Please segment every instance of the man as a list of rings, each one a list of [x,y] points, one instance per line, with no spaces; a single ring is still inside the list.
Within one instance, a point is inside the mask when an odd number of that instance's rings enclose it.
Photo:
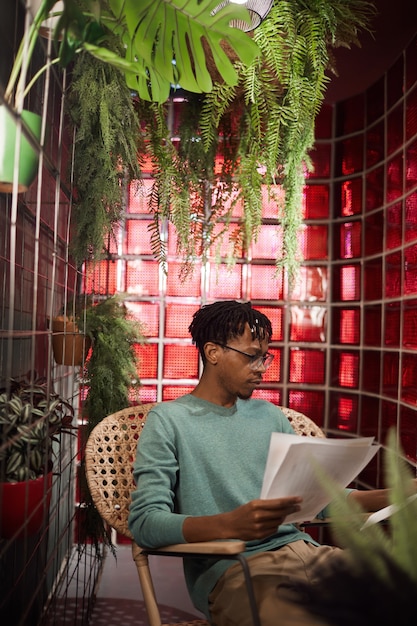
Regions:
[[[159,404],[150,412],[142,434],[134,470],[137,489],[133,494],[129,520],[131,532],[140,545],[151,548],[174,543],[234,539],[244,540],[262,625],[319,624],[303,607],[290,601],[288,593],[300,581],[309,582],[318,559],[330,558],[337,548],[319,545],[307,534],[285,521],[287,515],[300,509],[300,500],[297,496],[266,500],[259,499],[270,439],[272,431],[293,433],[291,425],[278,407],[266,401],[251,399],[273,357],[267,352],[273,329],[269,319],[246,302],[224,301],[204,306],[194,314],[189,330],[202,358],[203,372],[200,381],[192,392],[173,401]],[[194,604],[217,626],[248,626],[252,623],[241,566],[225,560],[189,559],[184,564],[187,585]],[[352,491],[348,497],[355,497],[366,510],[377,510],[387,504],[386,490],[364,492]]]

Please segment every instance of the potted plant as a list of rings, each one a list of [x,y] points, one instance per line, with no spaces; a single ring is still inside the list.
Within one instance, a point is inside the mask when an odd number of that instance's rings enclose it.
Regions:
[[[79,326],[91,339],[92,347],[87,360],[84,365],[83,380],[86,390],[86,395],[83,407],[83,417],[85,421],[85,429],[83,433],[86,442],[90,432],[98,422],[108,415],[127,407],[135,402],[135,393],[140,388],[139,367],[136,346],[145,342],[144,329],[141,323],[133,319],[123,301],[122,295],[105,298],[96,302],[87,301],[84,311],[80,311]],[[97,548],[102,541],[112,548],[111,535],[94,506],[85,476],[83,459],[81,463],[80,483],[83,505],[79,512],[82,520],[78,527],[86,534],[78,540],[83,542],[87,537]]]
[[[72,424],[74,412],[71,404],[52,390],[43,379],[27,380],[19,381],[11,380],[10,389],[0,394],[0,503],[2,514],[0,520],[0,537],[9,538],[26,525],[26,533],[32,534],[40,529],[48,508],[51,490],[54,454],[54,441],[59,446],[61,433],[72,433],[74,428]]]

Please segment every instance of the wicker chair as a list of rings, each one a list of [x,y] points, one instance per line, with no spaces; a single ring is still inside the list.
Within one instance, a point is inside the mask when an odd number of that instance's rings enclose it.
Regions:
[[[132,492],[135,487],[132,472],[132,466],[136,456],[136,450],[139,438],[148,413],[155,403],[140,406],[125,409],[104,418],[92,431],[87,442],[85,453],[86,476],[93,501],[101,517],[120,534],[132,540],[132,552],[138,573],[150,626],[162,626],[161,620],[147,556],[154,553],[163,556],[197,557],[203,555],[218,556],[222,558],[235,559],[241,563],[245,575],[254,624],[258,626],[259,620],[248,568],[246,561],[241,554],[245,548],[245,542],[226,541],[171,545],[157,550],[144,550],[134,542],[128,526],[128,515]],[[309,418],[295,411],[281,407],[292,423],[297,434],[325,437],[323,433]],[[182,622],[174,626],[210,626],[206,620],[196,619],[190,622]]]

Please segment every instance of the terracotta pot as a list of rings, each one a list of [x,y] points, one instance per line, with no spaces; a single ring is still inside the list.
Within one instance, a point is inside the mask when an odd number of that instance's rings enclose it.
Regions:
[[[72,319],[61,316],[52,319],[52,345],[55,360],[57,364],[81,366],[87,355],[91,344],[90,338],[79,332],[76,322]]]
[[[16,129],[17,129],[16,120],[8,110],[5,105],[0,105],[0,135],[1,139],[0,162],[0,192],[8,193],[12,193],[13,189],[14,159],[15,155]],[[26,191],[36,178],[38,167],[39,156],[37,152],[30,144],[24,135],[22,130],[21,136],[18,175],[18,193]],[[35,137],[39,140],[41,131],[41,117],[34,113],[27,111],[22,111],[22,119],[24,123],[30,130]]]
[[[49,514],[49,508],[51,496],[52,480],[52,470],[48,474],[32,480],[13,483],[0,483],[0,537],[8,539],[26,534],[30,536],[40,531]]]

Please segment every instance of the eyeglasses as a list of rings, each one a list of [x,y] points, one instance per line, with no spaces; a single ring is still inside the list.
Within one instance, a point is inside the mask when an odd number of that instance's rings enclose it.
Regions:
[[[268,352],[261,356],[257,355],[252,355],[248,353],[239,350],[228,345],[212,341],[226,350],[227,349],[234,351],[247,357],[250,359],[249,366],[252,370],[256,370],[263,366],[264,369],[268,369],[274,359],[274,355]]]

